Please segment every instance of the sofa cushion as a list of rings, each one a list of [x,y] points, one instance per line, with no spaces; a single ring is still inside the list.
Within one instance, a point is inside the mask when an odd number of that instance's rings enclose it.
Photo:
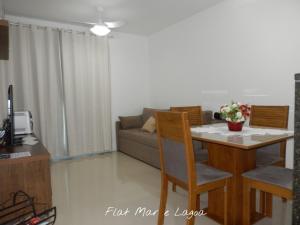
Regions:
[[[212,112],[213,111],[202,111],[202,121],[203,125],[206,125],[211,123],[213,117]]]
[[[150,133],[154,133],[156,129],[156,122],[154,117],[152,116],[146,121],[147,122],[143,125],[142,130]]]
[[[170,111],[167,109],[160,109],[148,108],[144,108],[143,111],[142,115],[143,125],[151,116],[155,117],[155,113],[159,111]]]
[[[143,131],[140,129],[130,129],[126,130],[120,130],[119,135],[120,138],[124,138],[132,140],[155,148],[158,148],[157,137],[156,133],[150,133]]]
[[[123,117],[121,116],[119,117],[122,129],[140,128],[141,128],[143,124],[142,117],[141,115],[138,116],[131,116]]]

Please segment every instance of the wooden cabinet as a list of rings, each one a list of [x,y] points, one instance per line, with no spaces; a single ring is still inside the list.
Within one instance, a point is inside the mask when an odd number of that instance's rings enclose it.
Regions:
[[[0,60],[8,60],[9,58],[9,26],[8,21],[4,20],[0,20]]]
[[[0,152],[18,152],[27,151],[31,152],[31,156],[22,158],[14,159],[0,159],[0,202],[3,202],[9,199],[11,193],[21,190],[27,193],[31,196],[35,198],[37,212],[40,212],[51,207],[52,205],[52,194],[51,185],[50,168],[49,164],[50,156],[48,152],[41,143],[31,146],[22,145],[14,147],[8,148],[0,148]]]

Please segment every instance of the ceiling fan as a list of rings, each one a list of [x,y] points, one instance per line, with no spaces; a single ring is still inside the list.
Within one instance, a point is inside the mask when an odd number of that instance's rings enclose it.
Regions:
[[[103,7],[99,6],[97,7],[98,17],[98,22],[84,22],[84,24],[93,25],[90,29],[90,31],[94,34],[98,36],[104,36],[108,35],[111,31],[111,29],[118,28],[124,25],[126,23],[123,21],[104,21],[103,19],[103,15],[104,11]]]

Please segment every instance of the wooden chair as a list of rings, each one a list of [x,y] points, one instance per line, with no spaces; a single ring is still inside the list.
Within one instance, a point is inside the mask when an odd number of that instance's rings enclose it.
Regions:
[[[181,106],[179,107],[170,107],[170,111],[173,112],[187,112],[188,114],[188,118],[190,126],[200,126],[203,124],[202,115],[202,107],[200,106]],[[193,148],[195,156],[196,161],[206,163],[208,160],[208,152],[206,148],[205,143],[203,143],[199,141],[194,140],[192,141],[193,145]],[[176,192],[176,185],[174,184],[173,183],[172,188],[173,192]]]
[[[251,108],[250,122],[250,126],[261,127],[265,127],[286,129],[288,128],[289,106],[266,106],[252,105]],[[263,167],[273,165],[285,167],[286,149],[286,141],[257,149],[256,158],[256,167]],[[270,217],[272,216],[272,194],[267,194],[261,191],[260,194],[260,212]]]
[[[170,107],[170,111],[173,112],[188,112],[188,118],[190,126],[201,126],[203,124],[202,117],[202,107],[200,106],[183,106],[179,107]]]
[[[188,212],[195,212],[197,209],[197,197],[200,193],[223,188],[224,190],[225,201],[224,206],[224,224],[227,224],[227,184],[228,180],[231,176],[231,174],[208,166],[200,163],[195,163],[194,154],[193,154],[191,133],[188,118],[188,113],[166,112],[157,112],[156,117],[157,133],[160,152],[161,174],[161,192],[159,213],[157,225],[164,225],[164,215],[166,208],[168,189],[168,180],[188,191]],[[192,217],[186,221],[186,225],[193,225],[196,217]]]
[[[255,126],[264,127],[277,128],[286,129],[288,128],[289,106],[264,106],[253,105],[251,108],[250,122],[250,126]],[[257,167],[267,166],[270,165],[274,165],[285,166],[286,145],[286,141],[262,148],[257,150]]]
[[[271,194],[271,196],[274,195],[290,200],[292,200],[293,194],[292,190],[293,180],[293,171],[290,169],[273,166],[266,166],[268,167],[263,167],[247,172],[243,174],[243,225],[250,225],[250,203],[251,189],[257,189]]]

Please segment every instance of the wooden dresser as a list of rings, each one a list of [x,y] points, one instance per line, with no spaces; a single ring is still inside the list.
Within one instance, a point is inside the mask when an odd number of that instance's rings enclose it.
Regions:
[[[12,147],[0,147],[0,153],[12,153],[28,151],[31,153],[31,157],[26,157],[15,159],[0,159],[0,203],[4,202],[11,198],[11,193],[21,190],[27,193],[31,196],[35,198],[35,203],[37,212],[50,208],[52,205],[52,192],[51,188],[50,165],[49,166],[50,155],[45,147],[40,143],[33,146],[25,145],[16,146]]]

